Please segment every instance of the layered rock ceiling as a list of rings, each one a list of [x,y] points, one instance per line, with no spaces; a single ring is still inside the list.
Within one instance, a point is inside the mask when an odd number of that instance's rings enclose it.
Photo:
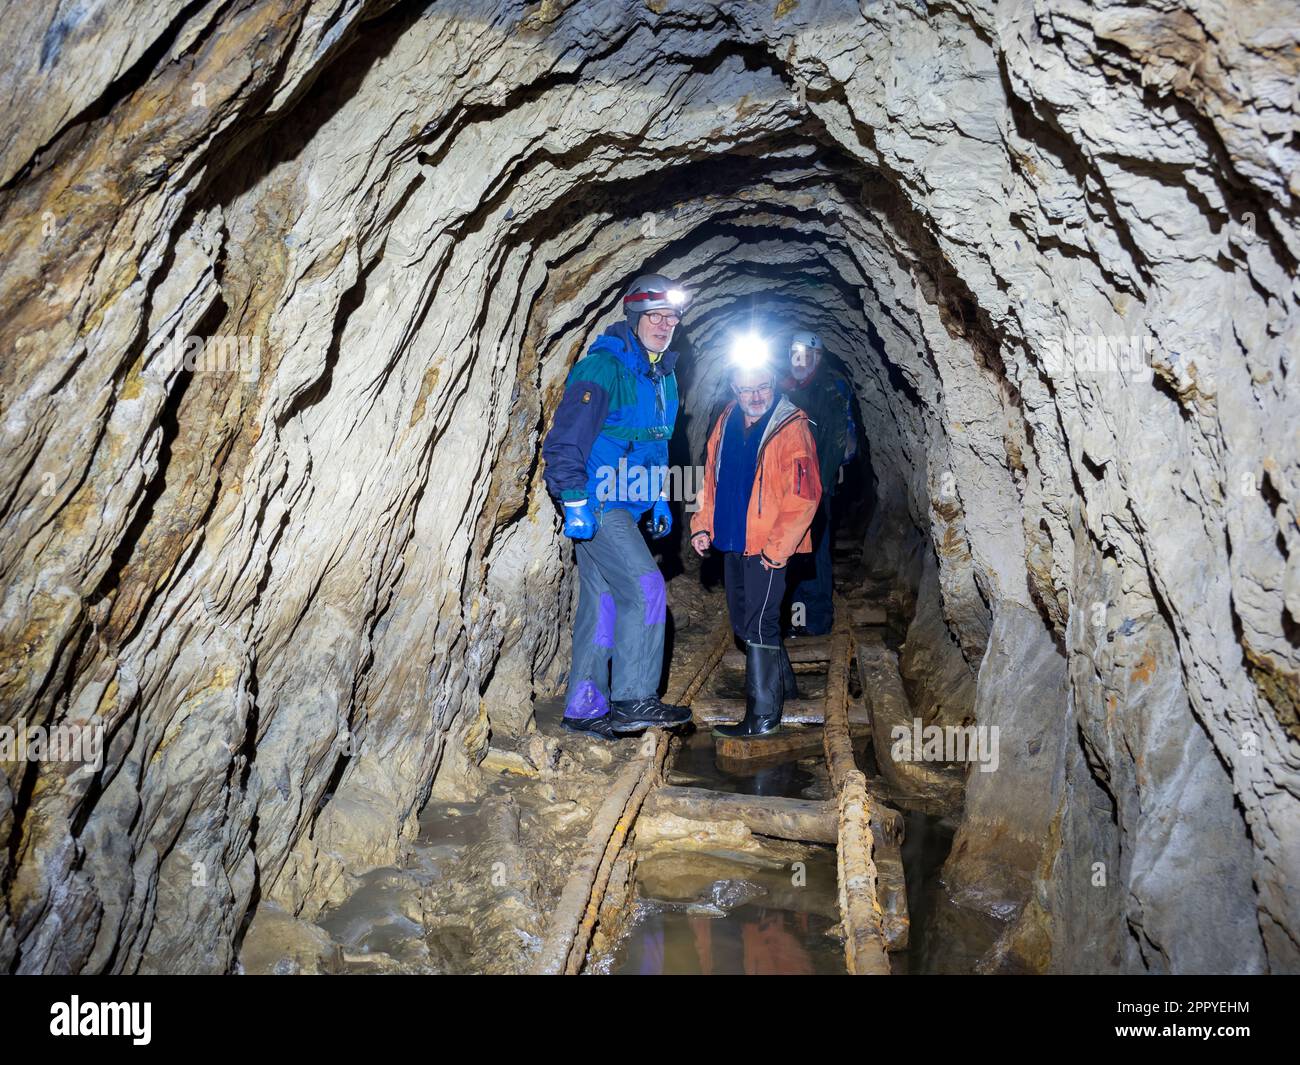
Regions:
[[[946,880],[955,897],[1009,919],[994,961],[1032,970],[1300,970],[1300,584],[1297,258],[1300,254],[1300,20],[1286,3],[860,0],[389,3],[385,0],[162,0],[150,5],[28,3],[6,12],[0,121],[0,392],[3,404],[0,700],[7,725],[104,724],[110,739],[102,769],[44,761],[0,765],[0,967],[18,971],[228,971],[244,917],[261,901],[311,916],[339,893],[348,869],[391,861],[442,770],[481,749],[488,730],[517,730],[567,667],[572,570],[537,454],[569,366],[612,317],[623,285],[648,268],[680,277],[699,297],[683,328],[684,453],[697,461],[733,330],[819,330],[855,385],[879,496],[865,554],[913,603],[929,652],[904,656],[931,719],[1000,726],[1001,769],[972,775]],[[185,367],[163,357],[173,337],[244,339],[244,373]],[[1098,340],[1123,343],[1122,359],[1096,360]]]

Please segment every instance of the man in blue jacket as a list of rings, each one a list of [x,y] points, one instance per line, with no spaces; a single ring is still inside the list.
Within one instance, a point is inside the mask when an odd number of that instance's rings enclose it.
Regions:
[[[651,727],[670,727],[690,721],[690,709],[660,702],[657,691],[663,664],[666,593],[664,580],[639,530],[638,521],[649,509],[651,536],[665,537],[672,527],[667,478],[668,442],[674,428],[678,399],[674,368],[678,354],[667,349],[688,296],[667,277],[652,274],[637,278],[622,300],[626,320],[607,328],[570,372],[562,400],[542,447],[547,488],[563,507],[565,535],[575,540],[580,590],[574,622],[572,662],[563,721],[564,727],[610,740]]]

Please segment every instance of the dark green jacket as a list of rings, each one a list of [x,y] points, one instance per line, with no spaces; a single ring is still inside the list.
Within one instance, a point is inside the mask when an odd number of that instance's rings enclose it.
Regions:
[[[829,497],[835,490],[839,469],[850,450],[852,437],[857,433],[852,421],[849,387],[842,377],[822,362],[810,380],[800,386],[789,376],[783,384],[783,393],[808,415],[812,423],[811,429],[817,449],[823,494]]]

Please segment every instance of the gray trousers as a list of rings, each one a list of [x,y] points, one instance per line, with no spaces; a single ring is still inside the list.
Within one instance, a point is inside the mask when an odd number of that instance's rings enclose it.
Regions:
[[[605,509],[593,539],[575,542],[580,589],[573,630],[572,662],[564,716],[571,718],[595,718],[608,714],[610,700],[630,700],[656,695],[663,662],[666,597],[665,582],[631,513],[622,509]]]

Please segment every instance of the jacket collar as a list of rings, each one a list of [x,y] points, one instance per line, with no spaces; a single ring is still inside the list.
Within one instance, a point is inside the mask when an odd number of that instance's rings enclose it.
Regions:
[[[806,415],[782,393],[777,401],[760,442],[760,452],[772,436],[791,420]]]
[[[782,393],[777,400],[759,444],[759,454],[773,435],[790,422],[799,418],[807,418],[806,414]],[[725,433],[726,423],[737,406],[737,402],[733,399],[725,407],[720,417],[720,422]],[[718,459],[720,464],[721,450],[719,446]]]

